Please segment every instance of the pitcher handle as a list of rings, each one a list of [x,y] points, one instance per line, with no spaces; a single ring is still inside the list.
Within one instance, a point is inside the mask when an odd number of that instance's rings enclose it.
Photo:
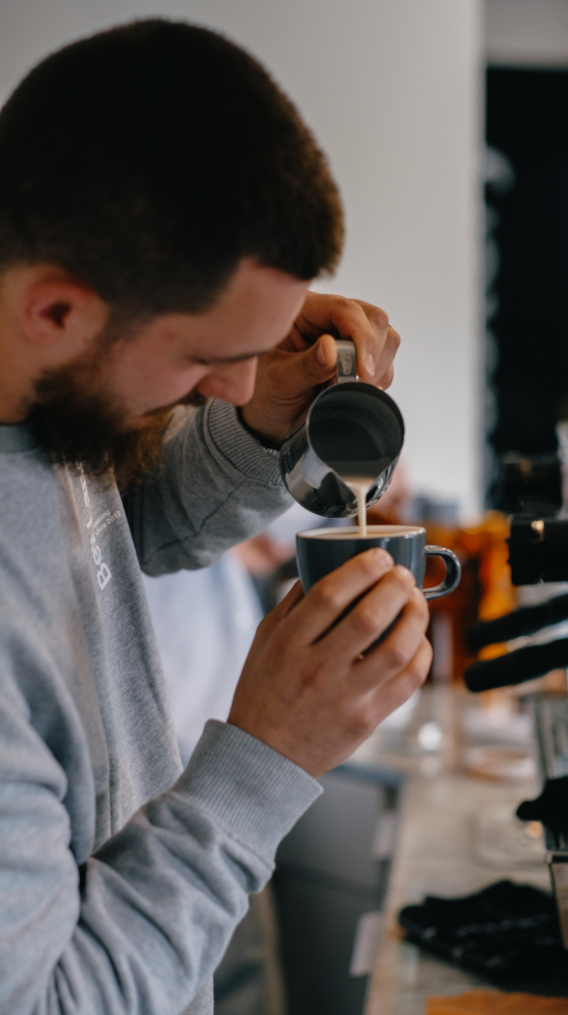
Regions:
[[[461,565],[457,557],[451,550],[437,546],[431,545],[426,545],[425,550],[426,556],[438,556],[442,558],[446,566],[446,574],[443,581],[436,586],[423,590],[424,595],[427,600],[438,598],[450,593],[456,588],[459,583],[461,576]]]
[[[336,383],[358,381],[357,364],[357,355],[354,343],[350,340],[336,339],[337,351],[337,374]]]

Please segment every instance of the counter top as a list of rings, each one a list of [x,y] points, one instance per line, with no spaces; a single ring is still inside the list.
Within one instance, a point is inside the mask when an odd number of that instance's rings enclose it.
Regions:
[[[405,941],[397,922],[398,912],[404,905],[421,902],[425,894],[456,896],[472,893],[500,879],[507,878],[550,890],[549,874],[543,858],[541,862],[499,866],[475,856],[473,828],[480,815],[489,815],[499,809],[506,815],[513,814],[520,800],[535,795],[536,786],[533,781],[510,784],[471,777],[464,773],[456,743],[456,722],[461,700],[459,696],[444,689],[438,697],[437,709],[444,732],[444,749],[436,757],[385,750],[384,739],[378,735],[367,742],[354,759],[360,764],[393,768],[407,774],[403,790],[398,834],[385,906],[381,946],[369,987],[364,1015],[422,1015],[428,994],[453,995],[486,983],[473,974],[442,961]],[[432,699],[425,698],[431,710]]]

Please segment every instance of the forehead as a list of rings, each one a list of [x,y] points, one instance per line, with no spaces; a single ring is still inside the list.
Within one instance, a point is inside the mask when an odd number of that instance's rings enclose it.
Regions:
[[[134,366],[143,361],[146,371],[162,364],[177,367],[181,363],[195,362],[205,364],[235,362],[256,356],[274,347],[288,334],[295,318],[302,307],[308,284],[276,269],[266,268],[248,260],[241,263],[214,304],[206,310],[198,314],[176,313],[162,315],[154,319],[141,329],[133,342],[117,343],[109,355],[116,366],[117,360],[128,361]]]
[[[249,258],[241,263],[216,302],[202,314],[192,315],[192,329],[195,341],[200,344],[205,343],[211,358],[235,358],[260,352],[272,347],[286,335],[303,302],[308,285],[306,281],[299,280],[277,269],[261,266]]]

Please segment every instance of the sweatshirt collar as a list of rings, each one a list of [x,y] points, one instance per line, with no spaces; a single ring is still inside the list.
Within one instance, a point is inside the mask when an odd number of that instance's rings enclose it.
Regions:
[[[14,425],[0,425],[0,453],[14,453],[28,451],[38,446],[37,440],[29,424],[23,423]]]

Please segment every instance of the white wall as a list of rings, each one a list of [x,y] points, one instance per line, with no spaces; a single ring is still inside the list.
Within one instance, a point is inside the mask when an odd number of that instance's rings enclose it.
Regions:
[[[486,0],[485,35],[485,49],[489,63],[502,65],[539,66],[568,66],[568,0]]]
[[[383,305],[404,337],[392,393],[399,402],[407,424],[406,461],[413,484],[422,491],[459,500],[466,515],[474,513],[480,504],[480,461],[477,298],[478,191],[477,160],[481,134],[481,0],[210,0],[2,0],[0,7],[0,95],[4,95],[41,55],[80,35],[140,15],[159,13],[197,21],[223,30],[262,59],[300,107],[327,152],[342,191],[347,217],[347,248],[337,276],[329,288]]]

